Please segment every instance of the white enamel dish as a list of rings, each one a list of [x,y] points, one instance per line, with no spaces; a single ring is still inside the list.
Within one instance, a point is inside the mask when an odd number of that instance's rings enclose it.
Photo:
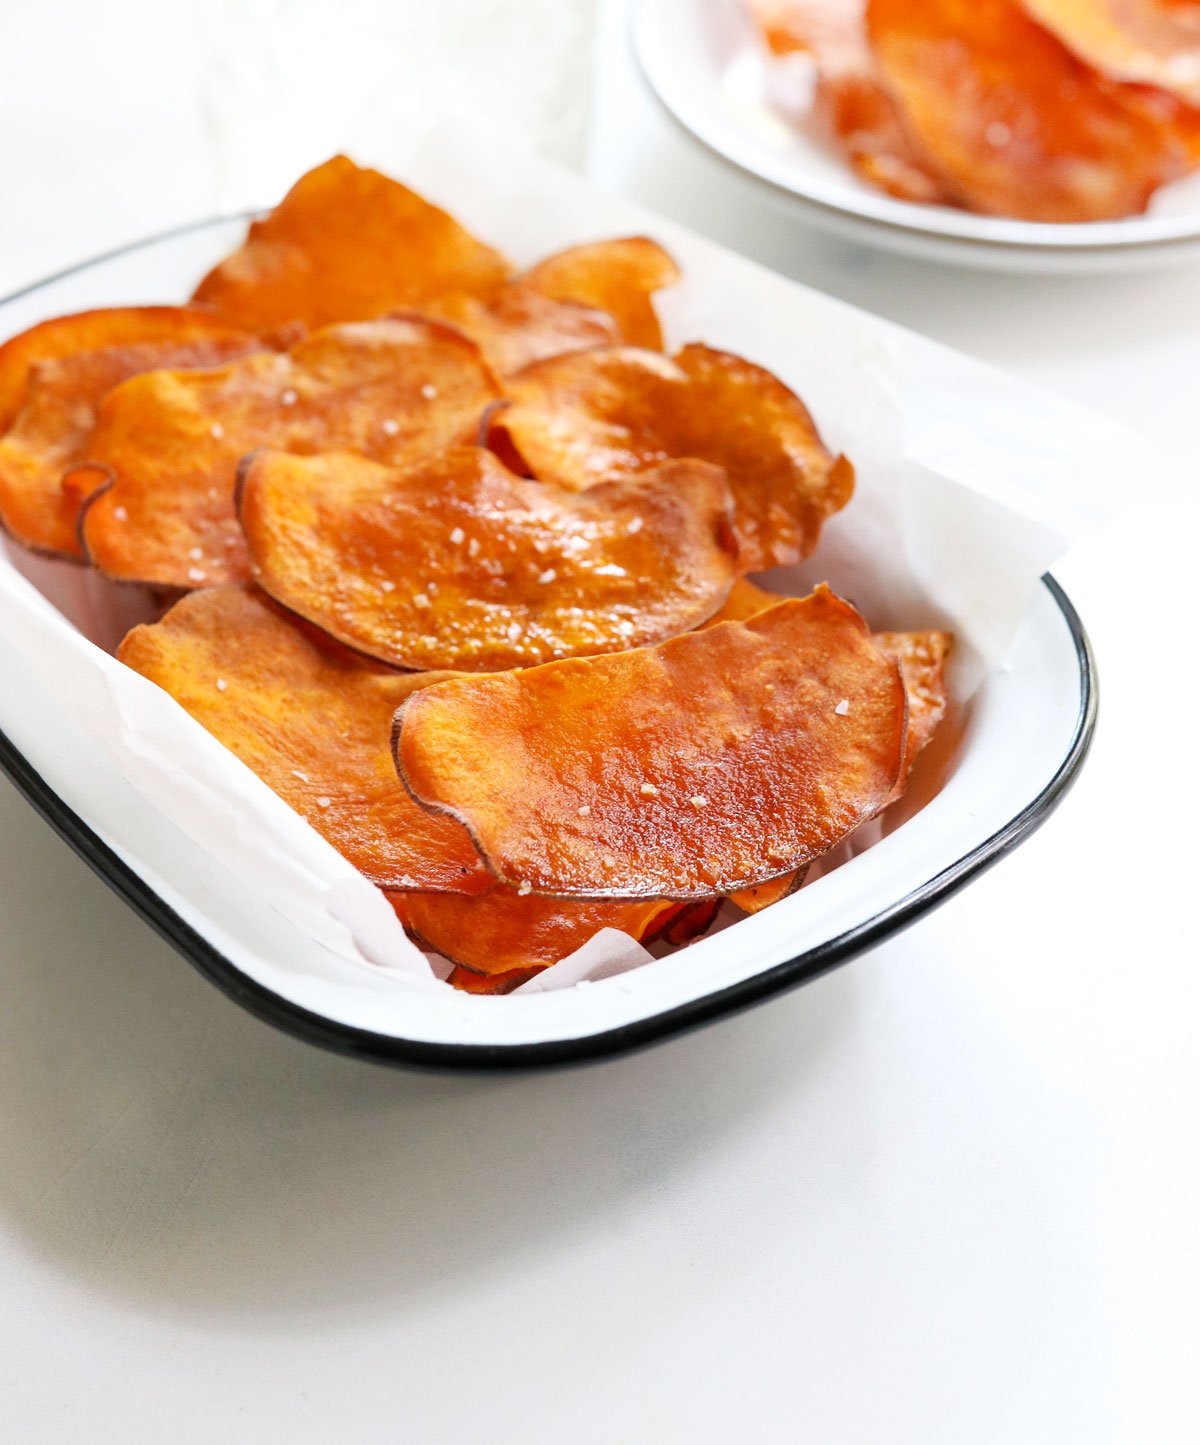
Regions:
[[[840,234],[918,257],[992,269],[1041,273],[1082,273],[1167,264],[1200,257],[1200,174],[1161,188],[1145,215],[1110,222],[1047,224],[980,215],[951,208],[919,205],[892,198],[862,183],[840,156],[786,117],[772,101],[772,72],[741,0],[640,0],[634,15],[634,43],[647,82],[669,114],[709,152],[763,185],[799,218]]]
[[[409,994],[382,990],[366,968],[354,974],[330,966],[328,955],[279,910],[264,906],[218,847],[207,848],[160,811],[130,781],[120,759],[96,745],[86,722],[55,698],[27,644],[38,606],[19,614],[19,587],[0,599],[0,763],[31,802],[88,863],[199,970],[250,1012],[313,1042],[375,1060],[438,1067],[515,1067],[570,1062],[619,1052],[716,1018],[813,978],[910,924],[1028,836],[1062,799],[1086,756],[1096,716],[1095,680],[1083,628],[1066,598],[1049,578],[1033,592],[1005,665],[989,674],[965,708],[962,734],[941,789],[926,805],[868,849],[791,898],[651,965],[583,987],[502,999],[468,998],[444,987]],[[0,303],[0,335],[10,335],[42,317],[92,306],[186,295],[194,280],[242,235],[240,220],[213,220],[102,257]],[[778,290],[778,305],[802,291],[663,223],[668,245],[690,248],[684,264],[720,266],[736,288],[738,275]],[[96,671],[120,667],[57,621],[56,643],[94,654]],[[882,324],[805,292],[806,304],[831,309],[846,327],[881,328]],[[600,198],[617,230],[645,218]],[[935,351],[918,338],[886,329],[914,355]],[[553,224],[556,203],[532,219],[541,234]],[[965,386],[980,370],[962,361]],[[578,221],[599,235],[594,215]],[[0,581],[12,566],[0,555]]]

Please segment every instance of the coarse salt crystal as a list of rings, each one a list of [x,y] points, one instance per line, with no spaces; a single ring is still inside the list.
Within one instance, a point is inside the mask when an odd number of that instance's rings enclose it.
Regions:
[[[204,581],[207,575],[204,570],[194,566],[188,569],[187,576],[189,581],[199,583]]]
[[[203,557],[203,548],[196,546],[189,550],[188,555],[191,560],[201,560]]]
[[[450,542],[454,545],[459,545],[465,540],[465,534],[462,528],[456,526],[449,535]]]
[[[399,434],[400,427],[399,422],[393,418],[385,418],[381,423],[381,429],[388,437],[394,437]]]
[[[579,817],[586,817],[591,815],[591,806],[585,804],[578,808],[577,812]]]
[[[555,568],[548,568],[539,575],[538,580],[540,584],[545,585],[553,582],[556,578],[557,574]]]
[[[216,687],[219,692],[225,692],[227,688],[227,681],[223,678],[218,678],[216,681]]]
[[[644,524],[644,520],[641,516],[636,516],[629,521],[626,528],[628,535],[634,535],[641,531]]]
[[[332,799],[327,796],[321,796],[316,799],[317,805],[323,809],[327,808],[332,804]]]
[[[479,550],[480,545],[477,538],[472,537],[468,544],[468,553],[471,558],[475,557]]]
[[[844,698],[837,703],[834,709],[835,714],[839,716],[844,716],[848,715],[850,708],[850,704],[848,699]]]
[[[384,593],[389,593],[395,590],[396,583],[387,579],[385,579],[380,582],[380,588]]]
[[[428,608],[430,604],[428,596],[423,593],[418,593],[413,596],[413,603],[419,608]]]
[[[421,388],[421,394],[424,399],[431,400],[437,397],[438,393],[436,386],[426,382]]]
[[[297,769],[293,769],[291,774],[301,781],[306,783],[310,781],[309,776],[306,772]]]
[[[113,514],[115,519],[122,522],[127,520],[128,514],[127,509],[123,506],[118,506],[114,508]]]
[[[529,895],[532,891],[531,884],[527,881],[522,881],[517,890],[518,895],[523,897]]]
[[[698,810],[705,808],[708,802],[707,798],[702,795],[693,795],[689,800],[692,807]]]
[[[213,422],[210,427],[210,435],[215,440],[221,440],[225,434],[223,425],[219,422]]]
[[[659,793],[656,786],[647,782],[641,785],[640,792],[642,796],[655,796]]]
[[[298,393],[293,388],[288,388],[281,394],[280,399],[281,404],[286,407],[294,406],[298,400]]]

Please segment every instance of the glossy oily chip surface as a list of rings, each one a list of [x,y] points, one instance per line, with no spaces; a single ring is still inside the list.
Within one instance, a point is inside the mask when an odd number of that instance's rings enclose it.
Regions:
[[[616,322],[604,312],[575,302],[554,300],[521,283],[507,283],[486,299],[459,292],[426,303],[422,311],[458,327],[478,345],[488,365],[497,377],[508,377],[532,363],[561,354],[617,344],[621,338]]]
[[[673,258],[657,243],[647,237],[627,237],[584,244],[555,253],[534,266],[522,278],[524,285],[560,302],[571,302],[598,309],[615,319],[621,339],[628,345],[655,350],[662,349],[662,330],[651,298],[656,291],[676,285],[681,274]]]
[[[640,941],[663,915],[674,912],[675,905],[660,899],[626,901],[543,898],[503,886],[474,897],[413,893],[394,896],[391,900],[403,924],[421,943],[457,965],[482,975],[503,975],[526,969],[541,970],[570,955],[603,928],[614,928]]]
[[[511,267],[502,255],[469,234],[455,219],[397,181],[338,156],[302,176],[271,214],[251,224],[245,243],[210,272],[197,287],[193,299],[216,306],[226,315],[251,326],[272,326],[298,319],[314,327],[345,321],[366,320],[449,291],[485,292],[508,277]]]
[[[982,212],[1048,222],[1086,222],[1140,214],[1158,186],[1180,174],[1186,165],[1185,146],[1137,91],[1100,78],[1012,0],[867,0],[868,32],[883,79],[901,108],[907,126],[965,206]]]
[[[350,450],[395,466],[471,437],[496,390],[473,343],[441,322],[412,319],[387,319],[326,328],[306,338],[285,354],[253,356],[210,371],[159,371],[132,378],[105,397],[88,451],[93,465],[75,475],[92,488],[98,475],[112,477],[112,485],[91,497],[82,524],[83,541],[94,564],[113,577],[185,588],[246,579],[250,566],[233,504],[238,460],[261,446],[303,454]]]
[[[465,822],[489,868],[505,884],[551,895],[698,898],[720,896],[777,877],[826,851],[882,806],[900,774],[906,723],[905,693],[897,665],[875,646],[859,614],[823,587],[807,598],[782,602],[744,623],[728,623],[633,652],[560,662],[527,671],[438,684],[411,696],[396,716],[395,745],[398,771],[419,801]]]
[[[135,342],[40,360],[30,367],[23,404],[0,442],[0,518],[6,530],[23,544],[37,550],[75,558],[84,556],[78,535],[78,519],[83,497],[79,488],[63,487],[63,474],[86,458],[100,400],[117,385],[136,374],[161,368],[207,367],[267,349],[266,343],[234,327],[216,328],[206,316],[202,327],[192,325],[196,313],[179,308],[179,338]]]
[[[953,199],[928,157],[917,144],[891,94],[885,88],[867,38],[865,26],[865,0],[752,0],[751,7],[768,48],[777,56],[808,55],[813,65],[811,116],[818,129],[843,150],[850,164],[869,182],[897,198],[927,204],[950,203]]]
[[[751,914],[756,913],[792,894],[802,886],[807,870],[802,868],[750,888],[730,893],[730,901],[743,912]]]
[[[0,430],[7,430],[24,403],[30,370],[36,363],[88,352],[163,342],[170,344],[211,341],[221,342],[246,333],[243,329],[207,308],[192,306],[134,306],[105,308],[69,314],[44,321],[9,339],[0,348]]]
[[[739,578],[721,607],[704,626],[711,626],[728,621],[743,621],[786,599],[781,594],[770,592],[745,578]]]
[[[1078,57],[1111,79],[1148,84],[1172,92],[1193,106],[1200,105],[1200,9],[1191,4],[1180,6],[1157,0],[1022,0],[1023,7],[1031,16],[1057,35]]]
[[[514,448],[538,479],[580,490],[612,477],[633,475],[669,457],[696,457],[725,468],[733,495],[743,572],[797,562],[815,548],[824,520],[847,504],[853,492],[853,469],[845,459],[832,457],[805,406],[776,376],[742,358],[697,344],[685,347],[673,360],[646,350],[619,348],[558,357],[530,367],[505,385],[513,404],[497,412],[491,431]]]
[[[722,604],[737,574],[729,527],[730,498],[723,472],[702,462],[683,460],[576,495],[515,476],[490,451],[452,447],[407,469],[390,469],[347,454],[305,458],[263,452],[249,461],[240,488],[240,515],[258,581],[280,602],[355,648],[398,666],[489,671],[644,645],[697,626]]]
[[[945,667],[952,641],[950,634],[935,630],[910,632],[883,632],[875,634],[875,642],[899,664],[908,699],[908,717],[904,765],[889,801],[894,801],[903,794],[917,756],[930,740],[942,719],[946,708]]]
[[[118,648],[119,659],[164,689],[374,883],[392,889],[476,891],[493,886],[465,830],[451,819],[418,807],[397,779],[388,744],[392,714],[414,685],[389,669],[355,655],[313,630],[288,618],[258,591],[245,585],[207,589],[184,598],[158,623],[134,628]]]
[[[451,969],[446,981],[457,990],[475,995],[496,996],[507,994],[533,978],[544,970],[538,967],[516,970],[506,973],[485,975],[457,965]]]

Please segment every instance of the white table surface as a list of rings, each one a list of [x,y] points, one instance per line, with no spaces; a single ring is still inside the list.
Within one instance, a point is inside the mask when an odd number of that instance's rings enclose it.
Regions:
[[[1074,793],[1034,840],[920,925],[832,976],[743,1016],[623,1061],[545,1077],[449,1079],[393,1073],[325,1055],[251,1020],[199,979],[68,852],[7,785],[0,785],[0,1426],[5,1439],[33,1442],[642,1442],[1169,1442],[1194,1440],[1198,1205],[1194,1118],[1200,1086],[1195,888],[1195,503],[1182,498],[1161,512],[1139,507],[1058,570],[1086,619],[1099,655],[1104,703],[1095,751]],[[1181,448],[1195,435],[1200,268],[1110,279],[1039,281],[930,269],[807,234],[690,149],[656,111],[621,51],[620,5],[609,8],[593,167],[601,177],[806,280],[1100,406]],[[67,256],[97,248],[85,229],[63,242],[52,217],[78,217],[72,169],[38,192],[37,224]],[[191,192],[105,215],[135,233],[187,215]],[[15,264],[0,289],[28,278]]]

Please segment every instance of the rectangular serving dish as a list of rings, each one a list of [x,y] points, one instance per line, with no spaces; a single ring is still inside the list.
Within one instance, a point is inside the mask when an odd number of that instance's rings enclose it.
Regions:
[[[236,868],[132,785],[120,755],[98,745],[85,719],[65,708],[31,658],[22,626],[42,626],[38,604],[0,603],[0,763],[34,806],[96,871],[201,972],[252,1013],[314,1043],[385,1062],[444,1067],[521,1067],[569,1062],[619,1052],[710,1020],[813,978],[912,922],[1028,836],[1061,800],[1087,754],[1097,711],[1095,676],[1083,627],[1069,602],[1049,576],[1033,590],[1002,666],[990,669],[961,711],[961,730],[939,790],[922,807],[867,849],[790,898],[646,967],[579,987],[496,999],[465,997],[447,988],[389,989],[384,970],[347,966],[278,907],[265,906]],[[1082,446],[1091,432],[1078,409],[1052,402],[904,332],[808,292],[620,202],[593,197],[576,226],[595,236],[647,228],[701,272],[705,287],[746,284],[785,301],[791,293],[862,336],[902,350],[905,375],[954,376],[953,387],[999,407],[1041,407],[1047,413],[1031,431],[1040,436],[1061,411],[1066,432]],[[0,302],[0,336],[47,316],[95,305],[180,298],[212,261],[236,244],[245,222],[236,218],[208,220],[99,258]],[[961,466],[964,447],[950,425],[945,435],[917,437],[921,446]],[[489,239],[506,240],[472,218],[461,196],[424,185]],[[70,645],[91,650],[100,697],[111,658],[72,637]],[[687,321],[715,345],[737,343],[704,329],[710,319],[699,312]],[[1097,419],[1094,445],[1098,457],[1110,440]],[[539,225],[552,228],[552,203],[543,199]],[[573,238],[550,233],[544,251]],[[799,335],[791,345],[812,348],[813,338]],[[914,433],[930,427],[914,413]],[[0,581],[12,566],[0,555]],[[139,741],[128,737],[131,765]]]

